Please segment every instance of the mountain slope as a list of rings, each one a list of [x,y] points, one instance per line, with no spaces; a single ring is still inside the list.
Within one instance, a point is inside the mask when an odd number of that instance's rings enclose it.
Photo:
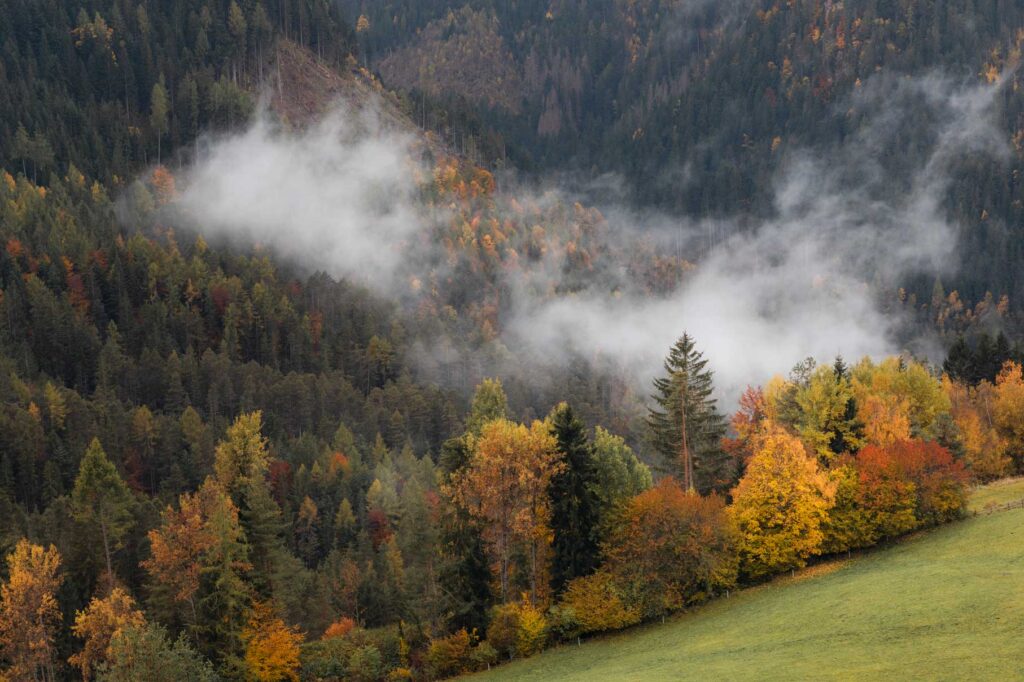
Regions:
[[[1019,624],[1024,616],[1024,545],[1019,538],[1024,512],[1018,505],[1024,495],[1024,481],[997,483],[975,492],[973,508],[980,511],[989,503],[1017,502],[1017,508],[979,516],[933,531],[863,557],[813,567],[795,576],[738,593],[671,622],[589,642],[580,647],[568,646],[477,676],[481,679],[507,680],[854,679],[1013,679],[1021,675]]]

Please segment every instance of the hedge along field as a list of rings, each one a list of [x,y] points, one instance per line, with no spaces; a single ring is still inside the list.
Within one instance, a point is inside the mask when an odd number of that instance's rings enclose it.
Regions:
[[[732,680],[853,679],[1004,680],[1024,677],[1024,508],[982,512],[989,503],[1000,505],[1024,499],[1024,478],[978,488],[972,497],[971,509],[979,514],[959,523],[919,533],[891,547],[856,558],[817,565],[795,575],[737,593],[660,625],[655,624],[592,640],[580,647],[566,646],[480,674],[482,680]]]

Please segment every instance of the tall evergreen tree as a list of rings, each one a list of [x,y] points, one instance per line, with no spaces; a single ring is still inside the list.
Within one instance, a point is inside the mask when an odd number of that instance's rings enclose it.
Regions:
[[[598,502],[595,495],[597,472],[593,458],[593,451],[586,434],[584,425],[567,403],[561,403],[553,410],[549,419],[552,433],[556,439],[559,456],[565,466],[561,472],[553,476],[549,488],[552,508],[551,527],[553,534],[553,555],[550,584],[555,594],[560,594],[568,582],[574,578],[590,574],[596,568],[598,561],[598,546],[596,532],[598,517]]]
[[[94,438],[89,446],[81,463],[72,494],[72,503],[76,521],[98,532],[102,542],[109,590],[114,586],[114,575],[112,561],[112,553],[120,548],[122,541],[135,522],[131,511],[134,501],[130,490],[106,455],[98,439]]]
[[[707,363],[689,335],[684,333],[671,349],[664,363],[666,375],[653,381],[656,391],[652,398],[657,405],[650,408],[647,423],[652,443],[663,458],[668,469],[679,471],[685,489],[695,489],[703,494],[716,489],[723,490],[731,484],[730,460],[721,447],[721,441],[725,433],[725,421],[717,409],[717,401],[713,396],[712,372],[706,368]]]

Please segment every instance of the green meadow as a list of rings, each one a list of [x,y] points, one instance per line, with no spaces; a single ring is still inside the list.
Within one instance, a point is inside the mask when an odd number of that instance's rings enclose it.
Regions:
[[[820,564],[765,585],[740,592],[669,620],[584,642],[582,646],[565,645],[531,658],[500,666],[476,677],[492,680],[895,680],[1024,680],[1024,508],[1000,509],[1000,505],[1024,500],[1024,478],[992,484],[974,491],[971,503],[972,516],[963,521],[924,532],[853,558]]]

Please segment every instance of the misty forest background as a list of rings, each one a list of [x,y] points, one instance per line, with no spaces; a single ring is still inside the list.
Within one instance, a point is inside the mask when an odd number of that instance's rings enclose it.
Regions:
[[[0,661],[0,675],[20,679],[430,679],[478,669],[561,642],[650,620],[825,556],[864,547],[963,515],[967,485],[1020,472],[1024,463],[1024,383],[1021,347],[1024,103],[1018,70],[1024,9],[1009,1],[697,2],[502,2],[259,0],[88,1],[0,0],[0,429]],[[568,350],[554,361],[505,333],[523,280],[536,298],[571,297],[601,282],[660,301],[681,290],[727,237],[778,218],[777,177],[798,153],[839,159],[880,111],[854,106],[860,92],[905,79],[990,89],[1003,154],[966,151],[951,162],[938,211],[952,226],[953,269],[862,273],[872,302],[891,322],[893,347],[938,348],[932,356],[808,361],[719,404],[700,338],[680,337],[657,377],[609,355]],[[265,246],[232,242],[177,213],[180,183],[215,135],[241,129],[261,110],[289,130],[303,129],[338,96],[356,100],[412,139],[418,206],[434,217],[398,293],[316,271]],[[930,159],[942,126],[932,103],[908,97],[872,159],[883,182],[869,185],[875,205],[898,204]],[[720,221],[729,228],[669,249],[660,238],[624,238],[587,200],[599,175],[620,201],[689,222]],[[512,169],[516,187],[540,187],[552,177],[579,188],[583,201],[503,190]],[[781,499],[790,516],[767,522]]]

